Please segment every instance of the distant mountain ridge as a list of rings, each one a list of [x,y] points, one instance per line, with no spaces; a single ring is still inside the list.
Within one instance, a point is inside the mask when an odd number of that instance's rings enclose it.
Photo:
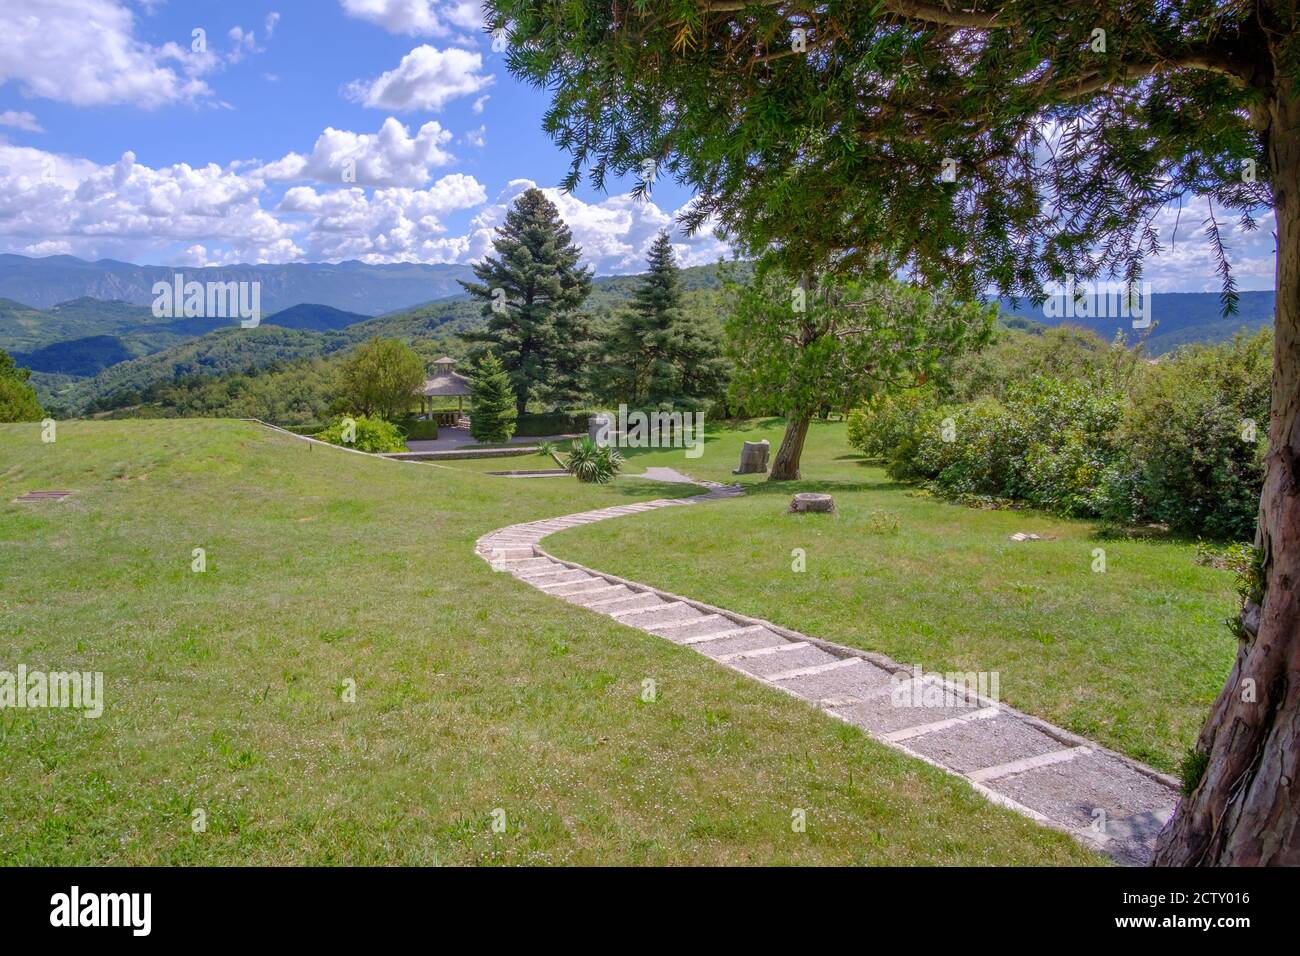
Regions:
[[[263,315],[305,303],[313,303],[369,316],[379,315],[463,292],[457,280],[472,278],[472,270],[468,265],[407,263],[372,265],[353,260],[339,263],[301,263],[196,267],[139,265],[107,259],[91,262],[67,255],[36,258],[6,253],[0,256],[0,297],[40,309],[48,309],[65,302],[86,297],[148,307],[154,301],[153,286],[157,281],[171,282],[177,273],[197,282],[259,281]]]
[[[1037,309],[1023,300],[1014,306],[1006,300],[1000,303],[1003,315],[1016,315],[1047,326],[1067,324],[1089,329],[1108,341],[1121,333],[1130,344],[1142,340],[1147,351],[1157,355],[1172,351],[1179,346],[1196,342],[1208,344],[1229,339],[1238,331],[1252,331],[1273,325],[1276,293],[1270,291],[1239,292],[1238,313],[1230,316],[1222,315],[1222,303],[1217,293],[1152,293],[1149,328],[1134,328],[1132,317],[1115,315],[1095,317],[1081,316],[1065,302],[1058,298]]]

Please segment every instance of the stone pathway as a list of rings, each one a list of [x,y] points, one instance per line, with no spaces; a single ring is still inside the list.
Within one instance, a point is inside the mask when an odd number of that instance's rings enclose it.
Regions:
[[[694,481],[669,469],[655,469],[654,479],[702,485],[707,494],[612,507],[501,528],[479,539],[475,551],[491,564],[542,591],[684,647],[799,698],[900,751],[961,777],[988,799],[1070,834],[1126,865],[1148,863],[1157,833],[1173,812],[1179,793],[1176,780],[1083,738],[934,675],[920,675],[882,655],[837,645],[773,624],[552,557],[538,545],[544,536],[570,527],[666,507],[691,505],[744,495],[741,487]],[[927,706],[905,706],[908,697]]]

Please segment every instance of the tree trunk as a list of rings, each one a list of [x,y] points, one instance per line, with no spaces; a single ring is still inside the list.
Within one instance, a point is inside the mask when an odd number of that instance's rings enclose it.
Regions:
[[[781,445],[773,461],[768,480],[796,480],[800,478],[799,466],[802,451],[811,418],[811,412],[799,411],[792,414],[788,422]]]
[[[1209,758],[1200,782],[1159,837],[1155,865],[1300,865],[1300,532],[1300,125],[1300,97],[1291,96],[1284,78],[1281,91],[1268,106],[1267,146],[1273,175],[1277,233],[1275,352],[1269,431],[1269,450],[1256,541],[1262,563],[1264,588],[1261,608],[1246,607],[1235,665],[1200,734],[1195,749]]]

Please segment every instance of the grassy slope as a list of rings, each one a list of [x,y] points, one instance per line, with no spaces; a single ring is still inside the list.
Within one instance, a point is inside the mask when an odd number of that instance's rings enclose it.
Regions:
[[[206,420],[61,424],[57,445],[41,445],[37,426],[0,426],[0,666],[104,671],[108,707],[99,721],[55,710],[0,712],[0,863],[948,863],[1087,863],[1096,859],[1067,838],[986,803],[961,783],[690,652],[547,597],[472,556],[476,536],[502,524],[661,495],[661,487],[629,479],[598,489],[563,480],[484,479],[473,470],[390,463],[308,445],[246,424]],[[16,494],[36,488],[73,488],[77,496],[58,504],[11,504]],[[807,834],[790,832],[794,807],[810,811]],[[189,571],[194,547],[207,548],[207,573]],[[347,678],[357,681],[358,702],[343,703],[338,691]],[[641,683],[657,680],[658,703],[640,703]],[[492,834],[490,812],[506,809],[508,832]],[[196,807],[207,812],[207,833],[190,830]]]
[[[943,671],[997,670],[1004,700],[1171,772],[1194,738],[1231,665],[1235,643],[1222,622],[1234,609],[1231,574],[1195,565],[1191,543],[1098,539],[1092,525],[1031,512],[987,512],[919,497],[854,456],[840,424],[812,428],[799,483],[766,484],[762,476],[745,476],[751,495],[705,512],[671,512],[588,526],[551,538],[551,553],[847,644],[884,652],[897,660]],[[631,469],[647,464],[668,464],[700,477],[728,480],[743,439],[780,441],[779,423],[768,422],[712,435],[703,458],[689,461],[680,450],[636,453]],[[784,515],[791,494],[799,490],[832,492],[840,510],[838,516]],[[1017,543],[1007,540],[1016,531],[1035,532],[1058,540]],[[793,548],[807,550],[807,571],[791,571]],[[1107,571],[1093,573],[1093,548],[1106,551]]]

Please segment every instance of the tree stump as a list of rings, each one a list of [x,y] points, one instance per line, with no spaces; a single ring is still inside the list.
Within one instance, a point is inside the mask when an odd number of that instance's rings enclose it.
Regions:
[[[768,461],[770,445],[767,439],[759,442],[753,442],[745,441],[742,448],[739,467],[731,472],[735,474],[765,473],[768,469]]]
[[[808,512],[829,513],[835,513],[834,499],[830,494],[810,493],[800,493],[795,495],[788,510],[789,513],[804,513]]]

